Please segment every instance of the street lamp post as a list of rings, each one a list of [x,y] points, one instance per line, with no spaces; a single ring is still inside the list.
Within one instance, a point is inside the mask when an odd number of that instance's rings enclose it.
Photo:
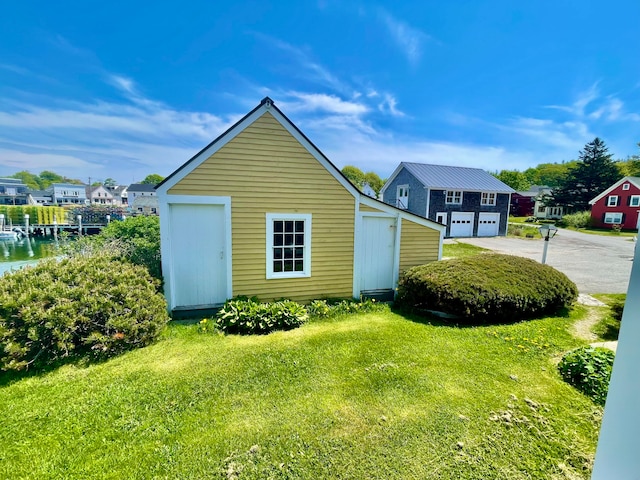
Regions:
[[[541,263],[545,265],[546,261],[547,253],[549,241],[557,233],[558,229],[553,225],[545,224],[539,227],[539,232],[544,240],[543,254]]]

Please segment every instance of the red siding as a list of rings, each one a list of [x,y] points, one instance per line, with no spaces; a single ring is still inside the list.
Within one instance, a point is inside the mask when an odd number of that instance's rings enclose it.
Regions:
[[[531,216],[535,213],[533,211],[535,201],[533,197],[525,196],[516,193],[511,194],[511,204],[510,215],[519,216]]]
[[[630,196],[635,195],[640,196],[640,189],[628,181],[623,183],[592,205],[591,214],[595,227],[610,228],[614,225],[604,223],[604,218],[607,213],[622,213],[622,223],[621,225],[623,229],[636,229],[638,224],[638,217],[640,210],[640,206],[630,206]],[[610,196],[618,196],[618,202],[617,206],[607,206],[608,200]],[[625,184],[629,185],[628,190],[622,190]]]

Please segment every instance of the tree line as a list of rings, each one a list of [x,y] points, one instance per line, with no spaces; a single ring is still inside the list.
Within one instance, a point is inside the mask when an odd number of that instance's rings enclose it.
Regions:
[[[55,183],[63,183],[79,185],[83,185],[84,181],[67,177],[48,170],[43,171],[39,174],[34,174],[28,171],[24,170],[7,177],[21,180],[30,190],[45,190]],[[135,183],[156,185],[164,179],[161,175],[155,174],[151,174],[146,176],[143,180]],[[105,180],[92,182],[88,179],[92,187],[102,185],[106,187],[113,187],[119,184],[114,178],[106,178]]]
[[[504,170],[493,173],[497,178],[517,191],[527,190],[533,185],[547,186],[552,187],[551,194],[546,196],[543,200],[548,206],[562,206],[569,212],[588,210],[589,206],[588,202],[624,176],[640,176],[640,156],[636,155],[629,157],[625,160],[614,160],[604,141],[597,137],[589,143],[579,152],[579,159],[561,163],[544,163],[524,171],[512,170]]]

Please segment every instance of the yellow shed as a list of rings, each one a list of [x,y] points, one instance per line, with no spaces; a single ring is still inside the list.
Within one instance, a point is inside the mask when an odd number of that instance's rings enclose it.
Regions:
[[[352,297],[394,290],[401,272],[410,267],[440,259],[444,226],[366,196],[349,181],[274,104],[270,98],[265,98],[258,106],[168,177],[157,187],[161,224],[161,250],[166,299],[171,310],[194,310],[214,307],[237,295],[257,296],[262,300],[285,298],[303,302],[326,297]]]

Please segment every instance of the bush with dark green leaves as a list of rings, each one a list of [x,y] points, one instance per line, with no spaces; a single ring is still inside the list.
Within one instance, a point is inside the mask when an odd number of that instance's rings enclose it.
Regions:
[[[597,404],[604,405],[608,391],[608,387],[615,356],[614,352],[604,348],[588,346],[590,347],[582,347],[565,354],[558,365],[558,369],[563,379],[570,384],[588,396]]]
[[[275,330],[289,330],[300,326],[309,318],[305,307],[293,301],[285,300],[267,303],[261,303],[255,298],[234,298],[226,302],[216,315],[215,326],[220,330],[232,334],[266,334]]]
[[[400,280],[397,299],[397,304],[403,309],[419,313],[430,310],[444,312],[473,323],[496,323],[513,322],[552,313],[569,306],[577,299],[578,292],[575,284],[562,273],[547,265],[521,257],[498,254],[483,254],[436,262],[409,269]]]
[[[156,339],[168,321],[167,307],[163,296],[157,292],[158,280],[152,278],[145,268],[121,261],[107,255],[78,255],[61,260],[47,259],[35,265],[0,277],[0,370],[24,370],[30,367],[54,362],[70,357],[108,357],[131,349],[148,345]]]
[[[162,279],[160,248],[160,228],[159,217],[155,216],[138,216],[127,218],[121,221],[113,221],[104,229],[98,237],[107,242],[116,240],[122,243],[125,247],[124,252],[124,256],[134,264],[145,266],[154,278]]]

